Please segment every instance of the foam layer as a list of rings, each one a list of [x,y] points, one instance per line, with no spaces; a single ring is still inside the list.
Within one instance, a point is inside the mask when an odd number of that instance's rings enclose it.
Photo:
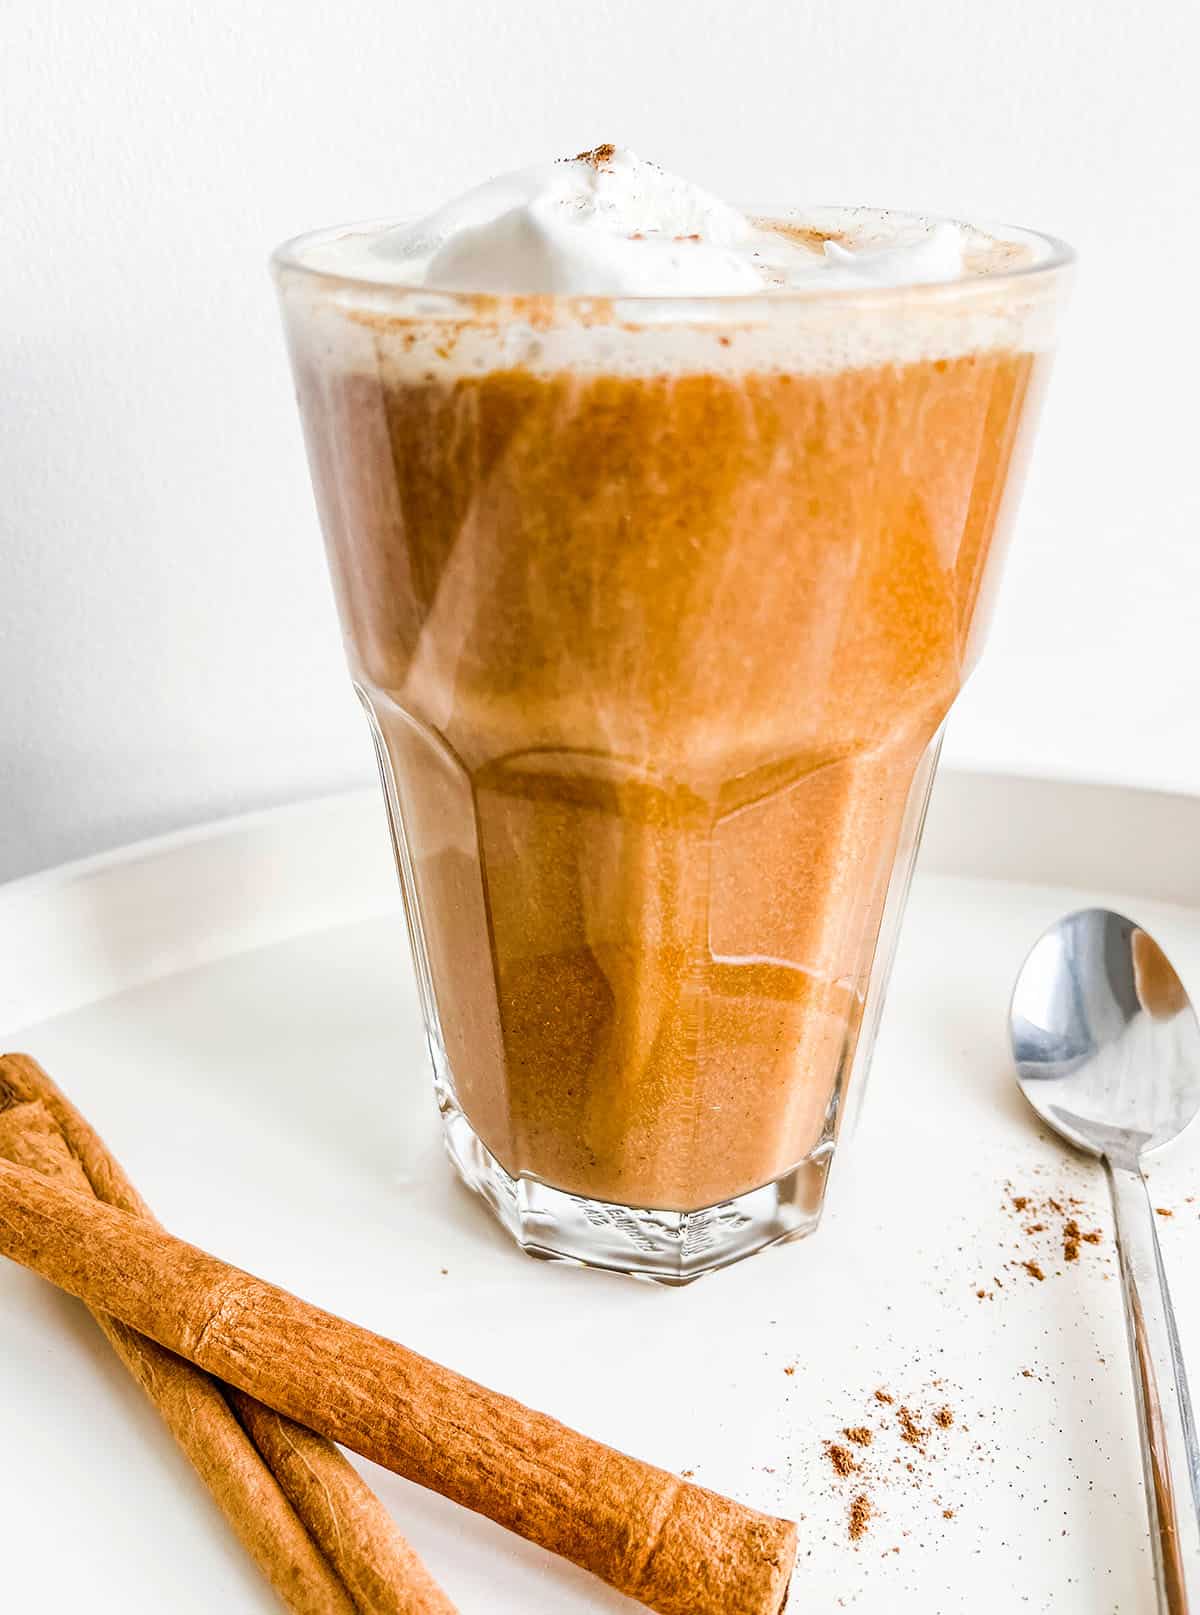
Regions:
[[[559,373],[640,375],[826,373],[953,358],[972,352],[1041,352],[1053,344],[1058,304],[1058,289],[1052,277],[1033,277],[951,303],[891,294],[886,308],[875,299],[824,298],[812,303],[760,298],[730,306],[731,300],[661,306],[618,300],[600,314],[547,320],[542,309],[501,304],[481,316],[470,304],[428,293],[384,291],[368,297],[357,288],[285,276],[281,287],[293,350],[313,367],[355,370],[395,385],[406,379],[447,381],[517,368],[544,376]]]
[[[945,220],[880,241],[821,240],[770,221],[752,219],[712,195],[621,148],[606,146],[575,158],[527,168],[485,182],[416,223],[342,233],[309,250],[312,267],[380,283],[503,295],[654,296],[719,296],[793,290],[807,286],[909,285],[954,280],[977,270],[968,264],[969,231]]]
[[[337,278],[324,288],[305,275],[285,289],[285,299],[311,302],[313,339],[335,307],[376,330],[363,362],[450,376],[510,368],[648,373],[836,370],[1003,348],[1023,351],[1047,346],[1053,324],[1054,277],[1011,275],[1053,257],[1053,245],[1027,232],[986,232],[965,224],[865,209],[814,209],[780,218],[752,217],[622,149],[604,148],[577,158],[519,171],[485,183],[415,224],[385,224],[320,232],[283,253],[285,287],[289,265]],[[340,337],[326,326],[323,337],[348,351],[355,344],[343,326]],[[398,339],[380,342],[385,328]]]

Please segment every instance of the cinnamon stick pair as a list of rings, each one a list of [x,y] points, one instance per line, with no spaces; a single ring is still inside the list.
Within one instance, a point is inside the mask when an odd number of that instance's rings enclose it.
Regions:
[[[305,1615],[452,1615],[453,1609],[366,1483],[333,1444],[243,1394],[218,1385],[209,1375],[95,1306],[93,1315],[119,1357],[153,1403],[220,1506],[241,1541],[290,1609]],[[38,1172],[77,1193],[105,1201],[134,1216],[150,1219],[149,1209],[92,1129],[35,1062],[22,1055],[0,1056],[0,1157]]]
[[[471,1508],[577,1564],[663,1615],[779,1615],[796,1551],[796,1525],[754,1511],[598,1443],[529,1408],[175,1239],[153,1224],[21,1167],[0,1161],[0,1253],[37,1271],[62,1288],[291,1419]]]

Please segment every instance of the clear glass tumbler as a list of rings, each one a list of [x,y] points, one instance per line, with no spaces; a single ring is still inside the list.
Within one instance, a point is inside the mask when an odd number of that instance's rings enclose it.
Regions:
[[[273,262],[351,671],[372,731],[391,823],[447,1145],[455,1166],[526,1250],[678,1284],[816,1226],[847,1100],[864,1082],[945,718],[974,661],[1069,263],[1060,243],[1010,230],[994,271],[945,285],[806,291],[740,299],[596,299],[446,294],[336,275],[316,266],[330,231],[282,247]],[[920,233],[924,222],[879,215],[880,231]]]

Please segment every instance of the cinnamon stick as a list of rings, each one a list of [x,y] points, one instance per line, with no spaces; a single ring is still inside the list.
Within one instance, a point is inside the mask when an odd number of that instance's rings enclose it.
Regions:
[[[206,1374],[102,1312],[96,1318],[120,1356],[153,1401],[251,1553],[292,1608],[321,1615],[455,1615],[454,1608],[395,1525],[385,1506],[335,1445],[241,1393],[219,1386]],[[37,1063],[26,1055],[0,1055],[0,1155],[153,1222],[149,1208],[96,1132]]]
[[[94,1306],[93,1316],[123,1364],[152,1401],[247,1550],[290,1609],[308,1615],[353,1615],[354,1608],[339,1578],[318,1549],[284,1493],[209,1376]],[[90,1184],[41,1102],[22,1102],[0,1111],[0,1154],[68,1185],[82,1194],[91,1194]]]
[[[360,1615],[454,1615],[454,1608],[366,1482],[331,1442],[240,1391],[228,1387],[225,1391],[252,1440],[320,1547],[342,1577]]]
[[[300,1300],[138,1219],[8,1162],[0,1162],[0,1251],[278,1411],[575,1562],[662,1615],[777,1615],[784,1602],[796,1546],[795,1524],[757,1512],[598,1443],[403,1347]]]

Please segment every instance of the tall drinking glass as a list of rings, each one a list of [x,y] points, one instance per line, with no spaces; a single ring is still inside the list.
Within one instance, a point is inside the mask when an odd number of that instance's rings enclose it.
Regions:
[[[1070,257],[1060,243],[1012,230],[987,243],[992,270],[944,285],[806,290],[752,297],[599,299],[448,294],[341,276],[316,266],[329,232],[288,244],[273,260],[352,678],[368,718],[386,796],[447,1145],[456,1167],[526,1250],[678,1283],[816,1227],[848,1100],[863,1086],[945,719],[976,658]],[[855,227],[904,239],[925,223],[855,211]],[[838,217],[806,214],[806,229],[835,231]]]

